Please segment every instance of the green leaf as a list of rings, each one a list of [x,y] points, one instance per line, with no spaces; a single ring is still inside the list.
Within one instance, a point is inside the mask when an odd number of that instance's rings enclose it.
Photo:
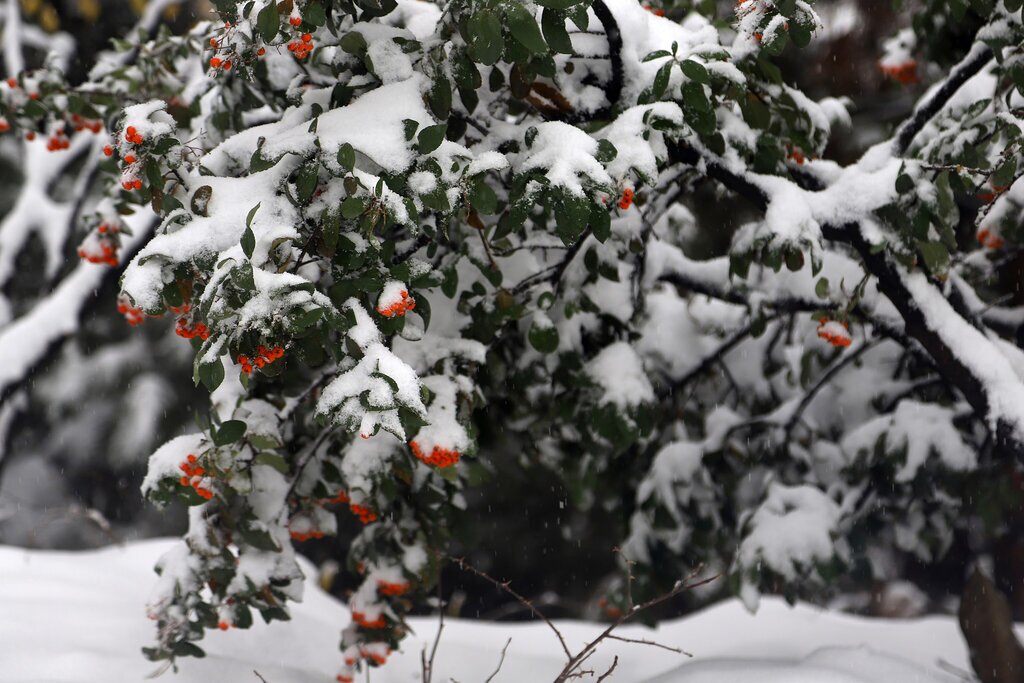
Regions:
[[[589,225],[594,236],[599,242],[603,243],[611,236],[611,218],[610,214],[604,207],[597,204],[591,204]]]
[[[641,60],[643,64],[644,63],[655,60],[660,58],[671,57],[673,54],[666,50],[657,50],[649,53]]]
[[[341,215],[346,219],[352,219],[363,213],[364,209],[364,205],[362,200],[356,197],[348,197],[342,202],[341,209]]]
[[[305,204],[311,199],[319,180],[319,165],[314,162],[309,162],[302,167],[296,179],[296,183],[297,197],[299,201]]]
[[[537,4],[542,7],[557,10],[566,10],[580,3],[582,0],[536,0]]]
[[[355,167],[356,160],[355,151],[351,144],[345,143],[338,148],[337,158],[338,164],[347,171],[352,171]]]
[[[711,79],[708,71],[703,65],[691,59],[687,59],[679,64],[684,75],[691,80],[703,84],[709,84]]]
[[[565,26],[566,19],[563,13],[548,8],[543,9],[541,25],[544,37],[547,43],[555,52],[563,54],[572,54],[574,50],[571,40]]]
[[[896,178],[895,188],[898,193],[905,194],[914,190],[915,186],[913,178],[906,174],[901,174]]]
[[[269,43],[273,41],[277,35],[280,28],[280,22],[279,13],[276,1],[272,0],[258,13],[256,20],[256,26],[257,30],[264,42]]]
[[[815,292],[818,297],[823,299],[828,298],[830,291],[830,284],[828,279],[823,277],[818,280],[815,287]]]
[[[598,140],[598,150],[595,156],[596,159],[603,164],[606,164],[614,160],[617,156],[618,152],[613,143],[605,139]]]
[[[200,364],[197,370],[196,379],[204,385],[208,391],[212,392],[219,387],[225,376],[225,372],[222,362],[219,358],[211,362]]]
[[[351,31],[339,40],[339,46],[346,52],[357,56],[364,54],[367,48],[367,43],[365,38],[357,31]]]
[[[452,92],[451,85],[446,77],[439,76],[434,79],[430,92],[429,101],[430,108],[435,117],[440,120],[447,120],[450,114],[452,103]]]
[[[542,353],[548,354],[557,350],[559,343],[559,334],[557,328],[552,325],[538,326],[535,322],[531,327],[528,333],[528,338],[531,345],[538,351]]]
[[[659,68],[655,76],[652,87],[653,99],[660,99],[665,92],[668,85],[673,65],[673,62],[667,61]]]
[[[255,237],[251,228],[247,227],[245,230],[241,239],[241,246],[246,257],[251,259],[255,246]]]
[[[794,21],[790,25],[788,33],[794,44],[799,48],[803,48],[810,44],[812,34],[812,27],[799,22]]]
[[[527,49],[536,54],[547,54],[548,48],[533,16],[523,6],[514,0],[504,4],[505,22],[512,36]]]
[[[470,192],[470,200],[472,205],[479,213],[491,215],[497,213],[497,197],[493,189],[480,177],[472,186]]]
[[[324,7],[318,0],[307,3],[303,6],[302,17],[303,21],[318,27],[323,27],[326,23],[326,13]]]
[[[418,151],[422,154],[427,154],[437,149],[443,140],[447,129],[447,124],[436,124],[438,125],[429,126],[423,129],[419,134],[417,138],[417,145]]]
[[[496,13],[486,9],[474,13],[467,22],[468,44],[469,55],[474,61],[488,66],[497,63],[501,57],[504,45],[502,38],[501,23]]]
[[[927,268],[934,274],[942,274],[947,271],[950,259],[948,250],[945,245],[940,242],[934,241],[918,242],[919,250]]]
[[[247,428],[246,423],[240,420],[230,420],[221,424],[219,428],[214,432],[213,437],[214,445],[219,446],[225,445],[239,440],[244,434]]]
[[[1012,182],[1017,170],[1017,161],[1015,156],[1011,156],[1000,164],[991,177],[990,183],[995,190],[1001,191],[1007,188]]]
[[[261,203],[257,203],[248,213],[246,219],[246,227],[250,228],[253,220],[255,216],[261,205]]]
[[[287,461],[279,454],[267,451],[259,453],[254,459],[255,463],[265,465],[271,467],[281,473],[287,475],[289,472],[289,466]]]
[[[190,206],[192,213],[199,216],[207,216],[208,204],[212,197],[213,188],[208,185],[203,185],[194,192],[191,199]]]
[[[205,657],[205,652],[195,644],[187,641],[180,641],[173,644],[172,648],[171,648],[175,656],[190,656],[198,658],[202,658]]]

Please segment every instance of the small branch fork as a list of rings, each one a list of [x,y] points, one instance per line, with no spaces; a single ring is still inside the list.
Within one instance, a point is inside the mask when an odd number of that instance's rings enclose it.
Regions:
[[[480,578],[503,591],[522,604],[545,623],[555,635],[567,659],[565,666],[555,679],[553,683],[561,683],[597,673],[591,669],[582,669],[583,665],[596,651],[601,642],[607,639],[621,642],[647,645],[690,656],[681,649],[644,639],[629,638],[615,635],[615,630],[640,613],[665,602],[685,592],[710,583],[719,578],[719,574],[697,580],[704,567],[699,567],[682,580],[678,581],[668,592],[640,604],[634,604],[632,596],[632,561],[623,555],[619,548],[614,551],[622,556],[626,566],[628,607],[623,614],[610,624],[597,636],[588,642],[575,654],[570,651],[564,636],[554,623],[546,616],[528,599],[513,589],[508,581],[501,581],[474,567],[461,557],[448,557],[462,570]],[[606,680],[617,667],[619,659],[616,655],[611,666],[598,677],[598,683]],[[502,662],[506,653],[503,649]]]

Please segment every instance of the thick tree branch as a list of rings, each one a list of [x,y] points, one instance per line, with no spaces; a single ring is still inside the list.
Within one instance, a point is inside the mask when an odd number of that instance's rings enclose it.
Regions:
[[[893,156],[904,156],[916,136],[931,119],[943,108],[955,92],[982,69],[994,56],[992,50],[982,43],[976,42],[965,59],[953,68],[943,84],[916,108],[910,119],[906,120],[899,128],[893,140]]]

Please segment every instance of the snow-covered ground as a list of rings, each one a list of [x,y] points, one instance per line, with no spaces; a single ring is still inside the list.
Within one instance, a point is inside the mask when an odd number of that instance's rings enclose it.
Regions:
[[[941,617],[901,621],[857,618],[800,605],[792,609],[777,599],[763,599],[758,615],[751,615],[736,601],[726,602],[695,615],[663,624],[655,632],[641,627],[623,627],[619,636],[653,639],[688,651],[692,658],[649,646],[607,641],[585,667],[602,673],[616,655],[621,659],[608,683],[954,683],[960,679],[938,667],[939,660],[966,670],[967,652],[953,619]],[[152,566],[171,541],[153,540],[91,552],[30,551],[0,546],[0,680],[4,683],[54,682],[123,683],[142,681],[158,667],[144,659],[139,651],[153,637],[153,623],[147,620],[144,607],[154,579]],[[291,623],[257,624],[248,631],[211,632],[202,643],[208,657],[184,660],[177,675],[167,671],[160,679],[173,683],[261,683],[255,671],[269,683],[330,683],[340,662],[338,631],[350,620],[346,608],[309,581],[304,602],[293,607]],[[507,639],[511,639],[503,665],[493,682],[539,683],[552,680],[563,664],[557,641],[544,625],[447,620],[437,655],[435,683],[482,683],[494,672]],[[414,633],[383,669],[373,670],[372,683],[406,683],[420,680],[420,650],[436,633],[437,619],[412,619]],[[572,648],[596,636],[599,625],[566,621],[558,624]]]

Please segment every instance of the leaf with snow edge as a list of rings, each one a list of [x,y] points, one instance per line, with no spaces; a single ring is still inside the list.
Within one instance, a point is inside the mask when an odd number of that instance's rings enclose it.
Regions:
[[[527,49],[536,54],[543,54],[548,51],[548,47],[534,18],[519,2],[513,0],[502,4],[506,25],[514,38]]]
[[[417,145],[418,151],[422,154],[427,154],[436,150],[444,139],[445,134],[447,130],[447,124],[437,124],[425,128],[421,130],[417,138]]]
[[[504,47],[501,23],[497,15],[492,11],[485,8],[474,13],[467,22],[467,43],[470,56],[476,61],[487,66],[493,65],[499,61]]]
[[[546,315],[541,318],[542,314],[538,313],[534,318],[534,320],[529,330],[528,337],[531,346],[541,353],[548,354],[552,353],[558,349],[559,341],[559,335],[558,330],[547,317]]]
[[[549,47],[559,54],[571,54],[575,51],[565,25],[566,19],[564,13],[547,7],[543,10],[541,24],[544,39]]]
[[[265,43],[271,43],[276,37],[280,28],[280,19],[277,4],[275,0],[268,0],[267,4],[261,9],[256,18],[256,28]]]
[[[258,453],[254,460],[255,463],[271,467],[282,474],[287,475],[290,470],[288,463],[281,455],[268,451],[263,451]]]
[[[203,185],[196,190],[193,194],[190,201],[190,207],[193,214],[200,216],[206,217],[210,200],[212,199],[213,189],[210,185]]]
[[[345,170],[351,172],[355,167],[356,160],[355,151],[351,144],[346,142],[339,146],[337,154],[337,160],[340,167]]]
[[[239,440],[245,434],[247,427],[246,423],[240,420],[229,420],[222,423],[213,433],[213,441],[215,446],[222,446]]]

